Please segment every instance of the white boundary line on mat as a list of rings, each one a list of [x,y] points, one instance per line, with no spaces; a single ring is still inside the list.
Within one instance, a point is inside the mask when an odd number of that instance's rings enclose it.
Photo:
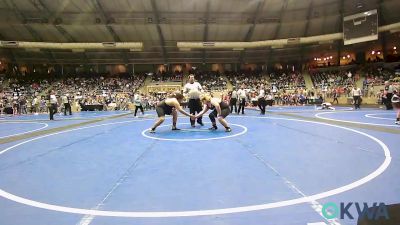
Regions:
[[[238,213],[270,209],[311,202],[316,200],[325,198],[345,192],[356,188],[376,178],[386,170],[390,164],[391,160],[391,154],[389,148],[380,140],[373,136],[357,130],[345,127],[320,122],[274,117],[257,117],[255,118],[294,121],[317,124],[322,125],[339,128],[359,134],[369,138],[377,143],[383,150],[385,157],[383,162],[375,171],[360,179],[346,185],[320,193],[308,196],[287,200],[269,203],[236,207],[229,208],[211,209],[188,211],[116,211],[94,210],[69,207],[45,203],[21,197],[0,189],[0,196],[15,202],[30,206],[54,211],[77,214],[98,216],[119,217],[144,218],[186,217],[216,215]],[[78,128],[37,137],[17,144],[0,151],[0,155],[17,147],[35,140],[50,136],[69,132],[79,130],[103,126],[133,122],[135,121],[124,121],[120,122],[116,122],[96,125]]]
[[[376,123],[371,123],[361,122],[353,121],[343,120],[327,118],[320,115],[329,114],[333,114],[338,112],[322,112],[320,113],[315,114],[315,117],[321,119],[330,121],[343,122],[355,124],[373,125],[379,126],[394,127],[399,127],[399,125],[382,124]],[[342,113],[347,111],[343,111],[339,113]]]
[[[149,129],[146,129],[142,131],[142,135],[147,138],[164,141],[171,141],[182,142],[201,141],[208,141],[222,139],[231,138],[239,136],[244,134],[248,131],[247,127],[243,126],[244,125],[234,124],[230,123],[230,125],[238,127],[242,127],[240,128],[244,129],[240,132],[239,133],[226,136],[217,137],[211,138],[197,138],[179,139],[167,138],[163,138],[152,136],[148,134]],[[160,127],[171,126],[169,125],[161,125],[163,126],[158,126]],[[179,123],[182,124],[190,124],[188,123]]]
[[[388,120],[393,121],[395,120],[390,118],[378,117],[374,115],[387,115],[391,113],[375,113],[373,114],[365,114],[365,117],[370,118],[378,119],[383,120]],[[395,113],[393,113],[393,117],[395,118]]]
[[[39,127],[41,128],[31,130],[24,132],[8,135],[4,136],[0,136],[0,139],[5,138],[7,138],[20,135],[25,134],[31,133],[37,131],[44,129],[49,126],[48,125],[47,123],[35,122],[26,122],[22,121],[18,122],[13,121],[11,122],[5,121],[1,123],[0,122],[0,126],[1,128],[1,124],[14,123],[22,123],[20,124],[26,123],[33,124],[31,123],[36,124],[41,124],[45,126]]]

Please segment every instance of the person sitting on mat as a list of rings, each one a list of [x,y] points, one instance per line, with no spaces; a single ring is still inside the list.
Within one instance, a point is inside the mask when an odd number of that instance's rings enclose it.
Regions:
[[[201,96],[201,100],[204,105],[203,109],[195,118],[200,117],[210,109],[213,110],[209,115],[209,117],[212,123],[212,127],[208,129],[213,130],[217,130],[216,120],[215,118],[217,117],[219,122],[224,126],[226,130],[224,131],[228,132],[232,131],[227,122],[225,119],[230,113],[230,110],[229,105],[220,99],[216,98],[212,98],[212,97],[208,95]]]
[[[321,104],[321,108],[318,109],[323,110],[335,110],[334,106],[333,108],[332,105],[332,104],[328,102],[325,102]]]
[[[178,111],[187,116],[193,118],[191,119],[195,119],[195,116],[188,113],[184,111],[180,105],[184,97],[182,94],[178,93],[174,93],[166,98],[166,99],[162,101],[156,106],[156,110],[158,117],[158,119],[151,129],[150,127],[150,133],[155,133],[156,128],[160,125],[165,121],[165,115],[171,115],[172,113],[173,120],[172,131],[181,130],[176,127],[177,119],[177,111]]]

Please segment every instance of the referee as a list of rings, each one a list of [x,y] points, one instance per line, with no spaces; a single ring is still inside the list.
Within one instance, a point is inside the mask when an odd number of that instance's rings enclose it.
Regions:
[[[202,110],[202,105],[200,99],[200,95],[203,90],[202,86],[197,82],[195,82],[195,79],[193,74],[192,73],[189,77],[188,83],[184,86],[184,93],[188,95],[189,99],[188,103],[188,107],[190,111],[190,114],[195,115],[195,113],[200,113]],[[202,117],[198,117],[196,122],[202,126],[204,126],[203,122],[202,121]],[[195,120],[190,119],[191,126],[195,128]]]
[[[49,100],[48,108],[50,116],[50,120],[54,120],[54,114],[57,113],[57,98],[54,91],[52,90],[50,90],[48,96],[48,102]]]
[[[351,92],[353,97],[354,103],[355,110],[356,109],[360,109],[361,99],[361,97],[362,93],[360,88],[358,88],[355,84]]]
[[[62,102],[64,106],[64,116],[68,115],[67,114],[68,111],[70,116],[71,114],[72,116],[71,104],[69,96],[69,94],[65,94],[62,98]]]
[[[264,85],[262,84],[259,89],[258,95],[259,94],[257,97],[258,101],[258,105],[261,111],[261,114],[264,115],[265,115],[266,107],[267,104],[265,98],[265,92]]]
[[[141,110],[142,115],[144,115],[143,102],[143,95],[140,93],[136,93],[134,96],[134,101],[135,107],[134,116],[135,118],[139,109]]]

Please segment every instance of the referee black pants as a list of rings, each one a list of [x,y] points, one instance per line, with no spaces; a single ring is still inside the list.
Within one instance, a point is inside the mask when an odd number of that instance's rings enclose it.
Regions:
[[[262,98],[262,97],[258,99],[258,107],[260,108],[261,112],[261,114],[265,114],[266,105],[267,105],[265,98]]]
[[[391,93],[387,93],[386,95],[386,99],[384,103],[386,107],[387,110],[392,110],[393,108],[391,100],[393,96],[393,94]]]
[[[359,109],[360,107],[361,101],[361,97],[359,96],[353,96],[354,103],[355,109]]]
[[[49,108],[50,120],[54,120],[54,114],[57,113],[57,104],[49,104],[51,105],[47,108]]]
[[[200,99],[189,99],[188,103],[188,107],[190,111],[190,114],[195,115],[196,113],[200,113],[202,111],[202,107]],[[198,117],[200,118],[197,118],[197,123],[202,124],[202,117]],[[190,119],[190,122],[192,126],[195,125],[195,121]]]
[[[233,108],[235,108],[235,113],[237,113],[237,107],[236,102],[237,104],[237,99],[235,98],[231,98],[230,101],[230,112],[232,113],[233,112]]]
[[[335,103],[336,101],[336,104],[339,104],[338,99],[337,97],[334,97],[334,99],[332,103]]]
[[[69,115],[72,115],[72,112],[70,103],[64,103],[64,115],[68,115],[67,114],[68,111]]]
[[[143,114],[144,114],[144,110],[142,105],[137,106],[136,104],[134,114],[135,117],[137,115],[137,111],[140,109],[142,113]]]
[[[239,102],[239,107],[238,112],[239,114],[241,110],[243,115],[244,113],[245,103],[246,103],[245,99],[240,99]]]

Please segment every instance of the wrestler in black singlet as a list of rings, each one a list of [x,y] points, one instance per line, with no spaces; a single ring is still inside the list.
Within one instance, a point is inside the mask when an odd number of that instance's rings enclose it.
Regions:
[[[164,100],[159,103],[158,104],[156,108],[156,110],[158,117],[164,117],[166,115],[171,115],[172,111],[174,107],[172,106],[167,105],[165,101],[166,100]]]
[[[230,114],[230,109],[228,104],[222,101],[219,103],[221,110],[221,115],[224,119],[225,118]],[[210,114],[209,116],[212,122],[215,122],[215,117],[217,117],[217,113],[218,114],[216,109],[215,106],[210,103],[211,105],[210,109],[213,110]]]

